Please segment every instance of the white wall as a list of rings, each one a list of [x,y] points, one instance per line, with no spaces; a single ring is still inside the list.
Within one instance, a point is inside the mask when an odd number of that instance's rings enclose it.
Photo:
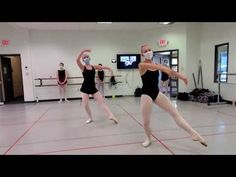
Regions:
[[[195,87],[193,78],[192,73],[194,73],[196,81],[196,85],[197,83],[198,71],[199,60],[201,59],[200,56],[200,33],[201,23],[187,23],[186,26],[186,66],[187,70],[186,71],[186,75],[189,79],[189,83],[187,89],[188,92],[191,92]],[[197,87],[201,87],[201,82],[197,86]],[[205,72],[205,70],[203,70],[203,75]],[[204,84],[203,85],[204,87]]]
[[[150,30],[146,32],[130,32],[118,31],[114,32],[108,31],[86,32],[78,31],[41,31],[34,30],[30,31],[30,40],[32,51],[33,66],[35,74],[34,77],[55,77],[59,62],[64,62],[70,76],[80,76],[82,75],[76,64],[75,60],[80,51],[87,48],[92,49],[92,63],[95,64],[102,63],[112,67],[116,74],[120,74],[124,77],[116,79],[122,81],[122,84],[118,84],[118,88],[115,90],[108,89],[108,84],[105,90],[105,95],[110,95],[114,94],[119,95],[133,95],[134,91],[137,86],[142,87],[140,76],[137,70],[128,70],[124,71],[116,70],[116,64],[111,64],[111,59],[116,58],[116,54],[121,53],[140,53],[140,46],[145,43],[150,44],[153,48],[153,50],[158,50],[179,49],[180,55],[179,59],[180,63],[180,71],[186,74],[186,28],[185,24],[180,24],[172,27],[158,28],[155,30]],[[49,99],[58,98],[59,94],[56,87],[50,87],[46,88],[37,88],[36,95],[40,99]],[[80,97],[80,93],[77,89],[81,86],[70,86],[68,90],[69,97]],[[168,46],[161,48],[157,48],[157,43],[160,38],[165,38],[170,42]],[[186,86],[180,81],[180,91],[186,91]]]
[[[116,70],[116,63],[111,63],[111,59],[115,59],[117,53],[139,53],[140,39],[139,34],[134,32],[109,32],[107,31],[99,32],[65,31],[42,31],[32,30],[30,33],[30,41],[32,52],[32,57],[34,72],[34,78],[43,77],[55,77],[60,62],[64,62],[65,66],[71,77],[83,76],[76,63],[76,58],[82,50],[88,48],[92,50],[91,57],[91,63],[94,64],[102,63],[113,68],[115,74],[124,76],[116,79],[124,83],[118,85],[117,89],[109,89],[107,84],[105,88],[105,95],[133,95],[134,91],[137,86],[141,86],[141,81],[137,69],[133,70]],[[52,99],[59,98],[58,87],[42,87],[40,88],[36,88],[35,97],[42,99]],[[68,93],[69,97],[80,97],[80,93],[77,89],[81,86],[68,86]],[[81,82],[84,80],[80,79],[73,82]],[[55,81],[46,83],[56,83]],[[106,75],[110,75],[107,71]]]
[[[150,44],[154,50],[158,50],[179,49],[180,71],[186,74],[186,24],[182,24],[150,30],[146,32],[102,31],[85,32],[79,31],[58,31],[32,30],[28,32],[24,30],[14,28],[11,26],[4,24],[0,32],[4,38],[7,38],[11,40],[12,44],[4,50],[1,46],[1,53],[20,53],[22,60],[22,66],[28,65],[29,69],[29,75],[26,76],[24,68],[23,69],[23,74],[25,98],[26,101],[31,101],[36,99],[37,96],[40,99],[54,99],[59,97],[57,87],[50,87],[34,88],[35,78],[42,77],[55,77],[59,62],[64,62],[70,76],[80,76],[82,75],[76,64],[75,60],[80,51],[86,48],[90,48],[93,51],[91,55],[93,64],[102,63],[112,67],[115,71],[115,74],[122,75],[122,78],[117,78],[117,80],[122,81],[122,84],[118,84],[118,88],[115,90],[108,89],[108,84],[105,90],[106,95],[111,95],[115,94],[120,95],[133,95],[134,91],[137,86],[141,87],[141,80],[137,70],[116,70],[116,64],[111,64],[111,59],[115,59],[117,53],[140,53],[140,46],[144,43]],[[69,86],[68,92],[69,97],[80,97],[79,86]],[[156,45],[160,38],[166,39],[170,42],[168,46],[160,48]],[[182,82],[180,82],[180,91],[184,91],[187,89]],[[81,82],[82,80],[74,80],[74,82]],[[35,72],[31,73],[31,68]],[[47,82],[48,84],[56,82]]]
[[[229,42],[229,65],[228,72],[231,73],[236,73],[236,49],[235,51],[236,45],[236,23],[203,23],[201,30],[200,54],[200,56],[203,61],[204,83],[206,88],[209,88],[217,92],[217,84],[213,82],[214,76],[214,55],[215,45]],[[222,84],[221,93],[224,99],[228,100],[232,100],[232,97],[236,98],[236,85],[232,85]],[[229,82],[233,82],[236,83],[236,77],[234,76],[229,76]]]
[[[24,90],[25,101],[34,101],[33,77],[31,65],[30,49],[29,42],[29,38],[28,31],[26,30],[15,28],[10,25],[6,23],[0,23],[0,40],[6,39],[10,40],[10,45],[8,46],[2,46],[0,43],[0,54],[19,54],[21,55],[22,63],[21,62],[23,68],[22,73],[23,78]],[[28,71],[24,70],[25,66],[28,66]]]

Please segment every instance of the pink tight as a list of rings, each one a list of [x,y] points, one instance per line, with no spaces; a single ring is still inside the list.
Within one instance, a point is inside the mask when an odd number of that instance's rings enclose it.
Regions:
[[[94,98],[97,102],[102,108],[109,118],[111,117],[115,117],[114,116],[110,110],[109,109],[105,102],[103,97],[99,91],[98,91],[94,94],[93,95]],[[85,108],[86,112],[88,115],[89,119],[93,120],[92,119],[92,115],[91,110],[89,106],[89,94],[84,93],[80,93],[82,94],[82,103]]]
[[[170,101],[163,93],[159,92],[158,96],[157,97],[155,101],[154,99],[154,103],[169,113],[175,121],[178,126],[182,128],[191,135],[192,139],[197,141],[204,142],[204,139],[188,124],[180,114],[176,108],[174,107]],[[143,126],[145,131],[146,137],[147,135],[146,145],[149,145],[150,143],[151,138],[150,119],[152,110],[152,106],[153,100],[147,95],[142,95],[141,98],[141,106],[143,122]]]

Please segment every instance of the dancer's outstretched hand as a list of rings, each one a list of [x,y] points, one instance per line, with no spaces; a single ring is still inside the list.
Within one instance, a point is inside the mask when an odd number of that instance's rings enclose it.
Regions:
[[[188,81],[189,82],[187,77],[183,78],[183,80],[186,85],[188,85]]]

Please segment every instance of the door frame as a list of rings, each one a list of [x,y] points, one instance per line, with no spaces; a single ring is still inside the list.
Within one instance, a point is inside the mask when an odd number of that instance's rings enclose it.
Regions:
[[[2,59],[0,55],[0,74],[1,88],[2,94],[1,92],[2,97],[2,101],[1,99],[0,102],[4,103],[5,101],[5,94],[4,83],[3,79],[2,66],[2,62],[1,61]]]
[[[8,57],[15,56],[19,56],[21,61],[21,66],[22,74],[23,74],[23,70],[22,65],[21,54],[19,53],[15,53],[13,54],[0,54],[0,80],[2,81],[2,89],[3,101],[4,104],[5,100],[5,92],[3,78],[2,67],[1,63],[2,64],[1,60],[3,59],[1,57]],[[22,79],[23,93],[23,98],[24,96],[24,92],[23,79],[23,75],[22,75],[21,74]]]
[[[171,70],[173,65],[172,62],[172,58],[177,58],[177,63],[178,61],[177,68],[177,72],[179,72],[179,49],[171,49],[167,50],[153,51],[155,53],[170,52],[170,57],[169,66]],[[177,96],[178,95],[173,95],[172,92],[173,86],[172,88],[172,81],[175,81],[176,80],[176,87],[173,87],[176,88],[177,89],[176,94],[178,94],[179,88],[179,83],[178,79],[172,79],[170,77],[170,96],[173,97]],[[172,53],[175,51],[177,51],[177,56],[175,57],[172,56]]]

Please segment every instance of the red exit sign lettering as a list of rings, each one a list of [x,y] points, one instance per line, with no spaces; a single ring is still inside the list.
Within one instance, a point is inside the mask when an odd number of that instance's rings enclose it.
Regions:
[[[159,42],[159,46],[167,46],[169,42],[168,41],[164,39],[160,39]]]
[[[2,45],[5,46],[6,46],[10,44],[10,40],[2,40]]]

